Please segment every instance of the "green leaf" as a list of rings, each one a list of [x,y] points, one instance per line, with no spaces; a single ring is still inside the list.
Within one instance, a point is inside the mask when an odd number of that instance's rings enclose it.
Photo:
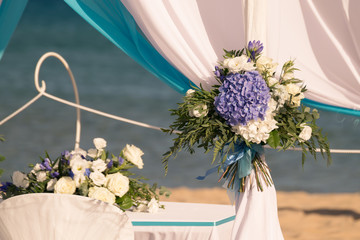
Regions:
[[[274,131],[270,132],[270,137],[268,138],[268,142],[267,142],[269,146],[275,149],[280,145],[280,136],[278,131],[276,130],[272,130]]]
[[[0,162],[4,161],[5,159],[5,157],[1,155],[0,156]]]
[[[121,209],[126,210],[132,207],[133,206],[133,202],[131,198],[128,196],[126,195],[122,197],[117,199],[116,203],[118,203],[118,205],[119,205]]]

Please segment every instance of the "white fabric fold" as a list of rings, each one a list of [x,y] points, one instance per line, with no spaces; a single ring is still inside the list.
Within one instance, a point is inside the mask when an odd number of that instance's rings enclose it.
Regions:
[[[247,239],[276,240],[282,240],[284,239],[282,234],[278,217],[276,191],[274,185],[270,186],[266,186],[266,183],[260,178],[263,187],[263,191],[257,190],[256,180],[254,170],[252,170],[245,183],[245,192],[241,193],[236,193],[235,198],[236,219],[235,217],[231,238],[233,240]]]
[[[260,40],[264,43],[265,55],[272,58],[281,65],[290,59],[295,59],[296,67],[300,69],[296,76],[304,81],[308,91],[305,97],[325,104],[360,110],[360,28],[358,23],[360,19],[358,12],[360,5],[358,0],[339,0],[325,1],[303,0],[225,0],[220,2],[216,0],[188,0],[184,1],[174,0],[121,0],[151,43],[168,61],[198,86],[202,84],[206,89],[217,83],[213,76],[214,66],[222,59],[223,49],[231,50],[243,48],[249,40]]]
[[[60,194],[51,194],[41,193],[39,194],[27,194],[13,197],[3,201],[0,204],[0,239],[13,240],[26,240],[30,239],[43,240],[77,240],[81,239],[94,240],[104,239],[109,240],[115,239],[129,240],[134,239],[134,234],[132,226],[126,214],[116,207],[107,203],[93,199],[74,195]]]

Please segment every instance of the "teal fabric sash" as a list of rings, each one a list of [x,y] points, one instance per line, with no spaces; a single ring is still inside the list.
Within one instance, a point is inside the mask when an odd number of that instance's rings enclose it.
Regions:
[[[241,178],[248,176],[251,172],[252,168],[252,161],[254,158],[256,153],[262,155],[264,151],[262,145],[258,144],[252,144],[250,147],[245,144],[245,142],[241,142],[234,145],[234,149],[229,149],[228,152],[223,150],[222,153],[221,160],[224,156],[224,154],[227,154],[225,162],[220,167],[224,170],[233,163],[237,163],[238,165],[237,177],[235,181],[235,187],[240,186],[240,182]],[[207,170],[204,176],[199,176],[195,179],[204,180],[207,176],[215,172],[219,169],[220,165],[218,165],[213,168]],[[224,148],[229,147],[227,143]]]
[[[0,1],[0,61],[4,53],[6,47],[20,19],[28,1],[26,0],[4,0]]]
[[[64,0],[67,4],[96,29],[118,47],[145,68],[174,89],[183,94],[194,84],[181,73],[166,61],[147,40],[137,25],[133,17],[127,10],[120,0],[106,0],[102,1],[94,0]]]

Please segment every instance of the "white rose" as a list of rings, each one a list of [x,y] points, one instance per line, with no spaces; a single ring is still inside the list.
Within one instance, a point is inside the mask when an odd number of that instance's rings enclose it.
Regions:
[[[26,174],[23,173],[19,171],[15,171],[12,176],[13,184],[18,187],[25,188],[27,188],[29,186],[29,182],[27,177]]]
[[[54,193],[63,194],[71,194],[75,193],[76,189],[76,185],[74,179],[73,181],[71,177],[61,177],[56,183],[54,187]]]
[[[47,191],[53,191],[54,189],[54,187],[57,181],[57,179],[51,179],[47,184],[47,188],[46,186]]]
[[[93,141],[94,145],[98,150],[103,149],[107,146],[107,142],[102,138],[94,138]]]
[[[234,73],[242,71],[250,71],[255,70],[254,63],[252,62],[248,62],[249,57],[248,57],[244,55],[238,57],[227,59],[226,58],[223,64],[226,65],[227,68],[229,68],[229,71]]]
[[[187,89],[186,96],[190,97],[194,94],[192,93],[195,93],[195,90],[193,89],[189,89],[188,91]]]
[[[94,171],[102,172],[106,170],[107,169],[107,165],[102,159],[98,159],[98,160],[92,162],[92,166],[91,167],[93,170]]]
[[[129,179],[125,176],[119,173],[114,173],[116,174],[110,174],[106,176],[106,180],[105,185],[109,190],[117,196],[121,197],[127,193],[129,189]]]
[[[124,156],[127,160],[131,162],[135,165],[140,169],[142,169],[144,164],[143,165],[143,161],[141,157],[144,154],[141,149],[140,149],[133,145],[130,145],[126,144],[126,145],[122,152]]]
[[[305,98],[303,93],[301,93],[301,89],[298,85],[294,84],[289,84],[287,85],[286,86],[286,91],[287,91],[289,95],[289,100],[291,97],[291,104],[292,104],[297,107],[300,106],[301,102],[301,99]],[[300,95],[296,96],[294,96],[298,94]]]
[[[115,199],[116,199],[115,195],[112,193],[107,189],[103,187],[92,187],[89,190],[89,194],[87,195],[91,198],[92,198],[103,201],[108,203],[113,204],[115,203]]]
[[[45,171],[40,171],[36,173],[36,178],[38,182],[42,182],[46,180],[47,176],[47,175]]]
[[[256,63],[256,67],[258,70],[258,71],[262,73],[263,72],[268,71],[270,75],[273,75],[274,71],[275,72],[278,65],[278,63],[274,63],[271,61],[273,61],[272,59],[265,56],[261,56],[257,61]]]
[[[106,179],[105,175],[100,172],[96,171],[89,174],[91,175],[89,176],[91,180],[92,180],[95,185],[100,186],[104,184],[106,180]]]
[[[198,117],[196,118],[200,117],[205,116],[208,114],[208,109],[206,104],[200,104],[196,106],[191,110],[189,112],[189,116],[192,117]]]
[[[301,124],[303,128],[299,135],[299,139],[300,138],[299,142],[303,142],[309,140],[311,138],[312,132],[312,128],[309,126],[304,125],[306,126],[303,125],[305,124]]]
[[[148,212],[150,213],[154,213],[158,212],[159,208],[159,202],[154,198],[152,198],[150,202],[148,204]]]

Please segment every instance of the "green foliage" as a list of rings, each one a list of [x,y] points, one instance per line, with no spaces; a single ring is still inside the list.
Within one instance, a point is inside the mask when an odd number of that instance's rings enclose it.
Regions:
[[[206,153],[213,150],[213,158],[212,162],[215,162],[221,151],[226,144],[237,142],[238,137],[231,131],[231,127],[217,114],[213,105],[214,99],[219,93],[217,85],[210,91],[205,91],[202,87],[189,96],[186,96],[183,103],[179,103],[177,109],[170,110],[172,115],[177,116],[177,118],[174,123],[170,125],[170,129],[162,129],[164,132],[172,134],[174,133],[178,136],[173,140],[174,144],[169,151],[164,154],[163,161],[166,173],[168,168],[168,161],[172,156],[176,157],[176,154],[183,149],[191,153],[195,152],[195,147],[204,148]],[[205,116],[198,117],[189,117],[189,111],[200,104],[206,104],[209,113]]]

